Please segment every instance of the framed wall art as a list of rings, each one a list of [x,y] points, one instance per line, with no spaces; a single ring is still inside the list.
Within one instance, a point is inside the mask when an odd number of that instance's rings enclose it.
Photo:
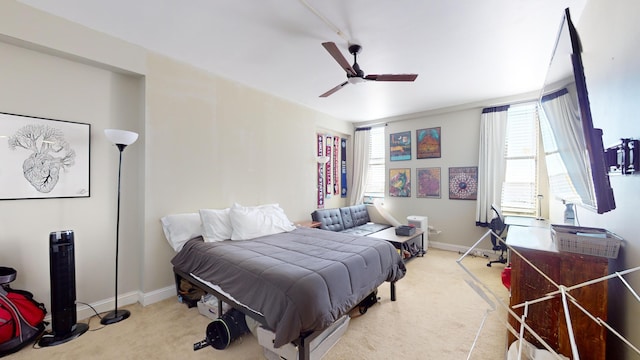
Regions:
[[[397,169],[389,169],[389,193],[391,197],[411,197],[411,168],[399,168]]]
[[[420,129],[416,130],[417,154],[417,159],[436,158],[441,158],[441,127],[433,127],[435,128]]]
[[[390,134],[390,140],[389,144],[390,148],[390,160],[393,161],[407,160],[411,160],[411,131],[407,131],[393,134]]]
[[[90,124],[5,113],[0,113],[0,177],[0,200],[90,197]]]
[[[416,168],[417,188],[417,198],[441,198],[441,167],[431,167],[429,168]]]
[[[477,165],[473,167],[455,167],[449,168],[449,199],[470,200],[477,200],[478,180],[478,170]]]

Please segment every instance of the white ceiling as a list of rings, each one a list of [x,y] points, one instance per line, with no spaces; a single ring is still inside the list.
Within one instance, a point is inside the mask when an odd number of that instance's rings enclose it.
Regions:
[[[18,0],[23,3],[204,69],[221,76],[341,119],[358,122],[405,115],[446,107],[479,102],[535,91],[541,89],[565,7],[569,7],[574,23],[579,24],[580,15],[587,0],[256,0]],[[327,98],[318,98],[321,94],[346,80],[345,72],[320,44],[328,41],[335,42],[351,64],[353,60],[347,49],[347,41],[359,43],[364,47],[357,61],[366,74],[397,73],[418,73],[418,77],[414,83],[384,82],[367,82],[355,85],[350,84]],[[326,21],[312,12],[305,3],[315,9]],[[333,31],[332,26],[342,31],[343,37]]]

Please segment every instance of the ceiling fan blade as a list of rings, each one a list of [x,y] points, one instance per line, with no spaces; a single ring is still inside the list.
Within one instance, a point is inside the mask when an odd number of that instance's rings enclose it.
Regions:
[[[366,80],[381,81],[405,81],[412,82],[417,78],[418,74],[371,74],[364,77]]]
[[[330,54],[349,75],[355,76],[358,75],[340,51],[335,43],[331,42],[325,42],[321,44],[325,47],[325,48]]]
[[[319,96],[320,97],[327,97],[339,90],[350,82],[346,81],[328,91]]]

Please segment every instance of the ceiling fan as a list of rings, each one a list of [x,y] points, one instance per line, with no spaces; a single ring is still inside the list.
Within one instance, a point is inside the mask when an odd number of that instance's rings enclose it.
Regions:
[[[342,83],[319,96],[322,97],[327,97],[339,90],[349,83],[353,83],[353,84],[367,80],[374,81],[395,81],[412,82],[417,78],[418,74],[373,74],[365,75],[357,63],[357,55],[362,49],[361,45],[355,44],[350,44],[348,49],[354,58],[354,64],[350,65],[338,48],[334,42],[325,42],[321,44],[346,72],[347,77],[347,81]]]

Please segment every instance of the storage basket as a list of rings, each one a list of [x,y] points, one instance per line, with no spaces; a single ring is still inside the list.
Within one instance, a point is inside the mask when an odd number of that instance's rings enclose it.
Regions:
[[[604,229],[561,225],[555,225],[551,224],[551,235],[552,239],[557,245],[559,251],[563,251],[587,255],[599,256],[614,259],[618,257],[619,250],[622,239],[618,236]]]
[[[395,228],[395,234],[401,236],[410,236],[416,233],[416,228],[412,226],[402,225]]]

